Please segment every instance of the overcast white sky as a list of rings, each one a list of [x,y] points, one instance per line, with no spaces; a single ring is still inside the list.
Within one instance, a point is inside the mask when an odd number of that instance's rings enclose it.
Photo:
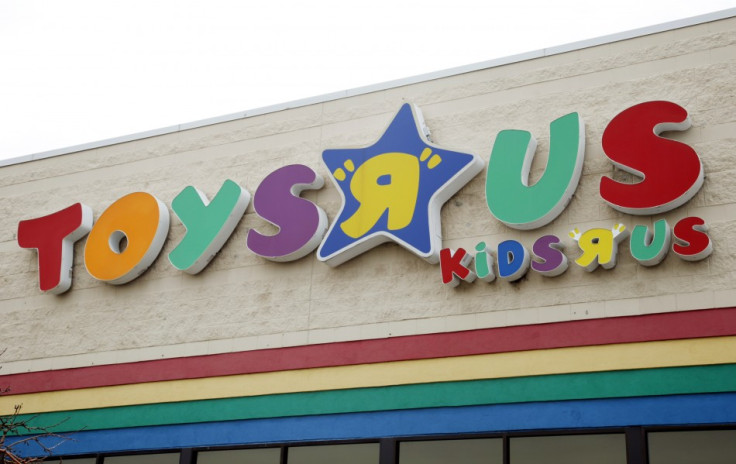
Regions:
[[[618,0],[613,2],[560,0],[516,0],[503,2],[488,0],[373,0],[366,2],[339,0],[270,0],[260,1],[212,0],[130,0],[113,2],[100,0],[0,0],[0,160],[232,113],[487,60],[735,7],[736,0]]]

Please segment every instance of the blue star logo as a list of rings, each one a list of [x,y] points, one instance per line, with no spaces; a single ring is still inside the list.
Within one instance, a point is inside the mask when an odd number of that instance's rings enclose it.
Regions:
[[[341,209],[317,252],[318,259],[334,267],[386,241],[393,241],[432,263],[437,263],[441,242],[440,209],[445,202],[483,169],[482,161],[477,155],[452,151],[435,146],[428,140],[429,131],[424,124],[420,110],[411,104],[404,104],[379,140],[367,148],[325,150],[322,157],[343,200]]]

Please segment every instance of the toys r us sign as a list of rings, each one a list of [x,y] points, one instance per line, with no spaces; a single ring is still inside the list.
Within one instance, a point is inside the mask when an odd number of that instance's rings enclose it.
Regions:
[[[252,196],[255,213],[280,229],[276,235],[264,235],[254,229],[248,231],[245,246],[257,255],[273,261],[294,261],[316,250],[318,259],[334,267],[384,242],[393,241],[431,263],[440,263],[443,283],[455,285],[461,280],[518,280],[530,268],[546,276],[560,275],[568,266],[559,236],[546,235],[535,241],[530,252],[523,244],[512,239],[498,244],[495,255],[483,241],[477,245],[472,255],[463,249],[442,249],[440,213],[441,206],[484,168],[479,156],[434,146],[418,107],[405,103],[378,141],[366,148],[325,150],[321,156],[342,199],[342,207],[329,228],[326,213],[317,205],[299,196],[304,189],[321,189],[325,180],[304,164],[284,166],[265,177]],[[158,257],[168,234],[170,218],[167,206],[150,193],[136,192],[118,199],[103,212],[94,224],[92,209],[80,202],[44,217],[19,221],[18,245],[38,250],[40,291],[59,294],[71,288],[74,243],[88,234],[84,252],[85,269],[96,279],[112,284],[128,283],[145,271]],[[658,136],[664,131],[689,129],[690,123],[686,110],[673,102],[653,101],[630,107],[613,118],[603,133],[603,149],[614,165],[643,179],[637,184],[621,183],[607,177],[601,178],[600,195],[612,207],[630,215],[653,215],[669,211],[688,202],[704,184],[702,161],[690,146]],[[585,128],[579,113],[567,114],[551,122],[549,162],[540,180],[529,186],[528,177],[537,143],[528,131],[504,130],[497,135],[487,167],[485,198],[491,214],[512,229],[538,229],[550,223],[565,209],[578,185],[584,160]],[[652,266],[662,261],[670,248],[684,260],[705,259],[713,249],[704,220],[689,216],[671,227],[663,218],[654,223],[653,230],[639,224],[631,231],[621,223],[609,229],[574,230],[570,232],[583,254],[574,261],[588,271],[615,266],[618,244],[630,235],[631,255],[642,265]],[[185,227],[187,233],[167,257],[174,268],[194,275],[204,269],[235,230],[251,199],[249,192],[233,181],[227,179],[211,201],[192,185],[185,188],[172,200],[171,208]]]

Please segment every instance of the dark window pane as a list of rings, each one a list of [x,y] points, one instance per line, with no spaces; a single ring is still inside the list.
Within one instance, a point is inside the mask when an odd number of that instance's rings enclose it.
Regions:
[[[312,446],[290,447],[288,451],[288,464],[378,464],[379,460],[379,452],[380,448],[378,443],[369,443],[365,444],[332,445],[320,446]]]
[[[103,462],[106,464],[179,464],[179,453],[166,453],[164,454],[147,454],[135,455],[121,456],[105,457]]]
[[[621,434],[607,434],[603,435],[581,435],[513,438],[510,441],[510,464],[626,464],[626,451],[625,436]]]
[[[721,431],[704,431],[658,432],[648,434],[649,459],[651,464],[731,464],[736,463],[736,430],[723,430]]]
[[[466,440],[448,440],[405,442],[401,442],[399,446],[399,464],[503,464],[503,439],[468,439]]]
[[[43,461],[43,464],[95,464],[97,458],[91,457],[93,458],[63,458],[63,460],[55,459],[52,457]]]
[[[215,451],[201,452],[197,454],[197,464],[280,464],[280,448],[268,448],[266,449],[252,449]]]

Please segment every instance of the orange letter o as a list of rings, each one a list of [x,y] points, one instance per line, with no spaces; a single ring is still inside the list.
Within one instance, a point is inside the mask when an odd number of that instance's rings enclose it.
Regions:
[[[124,284],[134,279],[144,272],[153,262],[161,251],[169,229],[169,213],[166,205],[149,193],[137,192],[121,197],[106,209],[94,225],[87,239],[84,255],[85,265],[90,275],[98,280],[113,284]]]

